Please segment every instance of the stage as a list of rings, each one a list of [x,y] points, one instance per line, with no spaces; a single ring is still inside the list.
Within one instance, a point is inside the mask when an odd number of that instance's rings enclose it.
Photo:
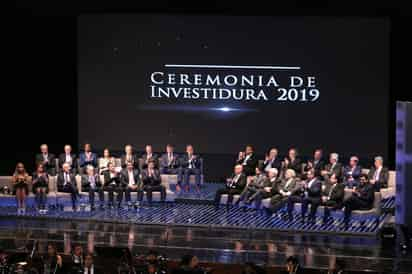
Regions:
[[[343,224],[343,215],[341,211],[332,212],[333,220],[325,224],[322,221],[322,214],[318,212],[315,223],[301,222],[299,211],[294,211],[295,217],[293,221],[287,221],[285,208],[281,209],[278,215],[269,216],[262,210],[257,210],[252,207],[232,207],[228,208],[222,205],[217,211],[212,203],[215,191],[223,184],[213,183],[206,183],[202,186],[201,193],[180,193],[174,202],[160,203],[153,203],[150,207],[146,202],[136,208],[129,208],[124,203],[122,210],[118,208],[90,211],[88,207],[72,212],[69,199],[59,199],[60,207],[54,207],[54,199],[49,199],[50,210],[45,214],[40,214],[34,207],[34,202],[32,196],[28,201],[28,208],[24,216],[17,216],[14,197],[3,197],[0,201],[0,217],[13,217],[27,219],[39,219],[61,221],[71,221],[91,223],[106,223],[127,224],[194,227],[207,228],[240,229],[257,231],[296,232],[337,235],[352,235],[366,237],[376,237],[379,229],[390,216],[389,212],[393,205],[394,199],[382,200],[383,213],[377,221],[373,216],[360,219],[354,216],[349,227],[345,228]]]

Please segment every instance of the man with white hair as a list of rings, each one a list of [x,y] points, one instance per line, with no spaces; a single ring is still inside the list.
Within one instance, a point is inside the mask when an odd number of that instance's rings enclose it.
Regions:
[[[76,211],[76,204],[77,198],[79,195],[74,174],[71,172],[69,163],[64,163],[62,167],[62,170],[57,177],[57,188],[59,192],[71,193],[72,205],[73,211]]]
[[[264,171],[267,172],[272,168],[276,168],[277,170],[281,170],[282,162],[280,158],[278,156],[278,149],[274,148],[271,148],[269,152],[267,156],[266,154],[265,160],[263,164]]]
[[[388,169],[384,167],[383,166],[383,157],[381,156],[376,156],[374,159],[374,165],[370,170],[368,174],[369,183],[373,185],[374,185],[375,191],[380,191],[381,188],[386,188],[388,183],[389,173]]]
[[[267,172],[267,179],[264,184],[264,187],[256,193],[254,198],[255,200],[256,208],[259,209],[260,207],[261,201],[264,199],[269,198],[278,193],[278,189],[282,182],[282,181],[279,175],[279,170],[276,168],[270,168]]]
[[[336,153],[331,153],[329,159],[329,164],[326,165],[324,170],[321,171],[321,174],[324,178],[326,181],[332,174],[336,174],[337,178],[341,178],[342,174],[342,167],[341,163],[338,162],[339,158],[339,155]]]
[[[272,187],[271,192],[272,195],[269,208],[267,209],[270,214],[277,212],[281,208],[282,208],[291,196],[295,196],[300,197],[300,192],[301,188],[296,177],[296,172],[292,169],[288,169],[285,171],[285,175],[281,182],[277,183],[276,185]]]
[[[221,195],[226,194],[228,195],[227,206],[231,205],[233,200],[233,196],[241,194],[245,187],[247,183],[246,175],[243,172],[243,165],[239,164],[237,164],[234,168],[234,172],[232,176],[231,177],[227,179],[226,186],[216,191],[214,202],[215,203],[215,207],[218,208],[220,203]]]
[[[349,165],[344,168],[343,173],[343,182],[345,186],[351,188],[356,187],[359,183],[359,177],[361,174],[361,168],[358,164],[359,160],[357,156],[352,156],[349,161]]]
[[[99,197],[100,207],[102,209],[104,205],[104,199],[103,184],[100,180],[100,176],[95,172],[95,168],[93,166],[89,165],[86,168],[86,173],[82,175],[81,179],[82,185],[82,191],[90,193],[89,194],[89,200],[92,212],[94,209],[95,211],[95,193],[97,193]]]
[[[47,173],[54,176],[55,174],[55,158],[54,154],[49,153],[47,144],[42,144],[40,147],[40,153],[35,155],[35,162],[36,166],[39,164],[43,164]]]
[[[76,154],[72,153],[72,148],[70,145],[66,144],[64,147],[64,152],[59,155],[59,167],[61,168],[63,164],[67,162],[68,163],[71,165],[71,169],[73,173],[76,173],[76,164],[77,166]]]

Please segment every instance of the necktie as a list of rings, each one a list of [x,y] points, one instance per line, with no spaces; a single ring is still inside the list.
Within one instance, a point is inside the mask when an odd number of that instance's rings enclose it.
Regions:
[[[377,181],[379,180],[379,169],[376,169],[374,177],[374,180]]]

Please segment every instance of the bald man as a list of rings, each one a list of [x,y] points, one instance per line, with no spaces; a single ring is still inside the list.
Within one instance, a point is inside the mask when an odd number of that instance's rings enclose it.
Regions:
[[[216,191],[214,202],[217,209],[218,208],[220,203],[221,195],[226,194],[228,195],[227,205],[230,206],[232,203],[234,194],[235,195],[240,195],[246,186],[247,181],[246,176],[243,172],[243,165],[239,164],[237,164],[234,168],[234,172],[232,176],[231,177],[227,179],[226,186]]]

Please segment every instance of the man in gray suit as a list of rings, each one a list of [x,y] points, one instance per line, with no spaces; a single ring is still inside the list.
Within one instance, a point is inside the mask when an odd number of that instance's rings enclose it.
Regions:
[[[287,169],[285,173],[285,178],[279,183],[277,188],[272,188],[272,193],[273,195],[271,199],[270,206],[268,209],[269,213],[273,214],[285,205],[289,197],[300,195],[301,187],[296,177],[296,172],[292,169]]]
[[[383,167],[383,157],[379,156],[378,156],[374,158],[374,165],[370,170],[368,174],[369,183],[373,185],[376,192],[380,191],[381,188],[386,188],[388,184],[389,172],[387,168]]]
[[[245,201],[246,204],[251,204],[254,200],[255,199],[257,194],[267,185],[267,178],[261,168],[257,167],[255,168],[256,175],[252,177],[252,179],[250,182],[244,189],[240,195],[240,198],[237,200],[236,205],[238,205],[241,201]]]

